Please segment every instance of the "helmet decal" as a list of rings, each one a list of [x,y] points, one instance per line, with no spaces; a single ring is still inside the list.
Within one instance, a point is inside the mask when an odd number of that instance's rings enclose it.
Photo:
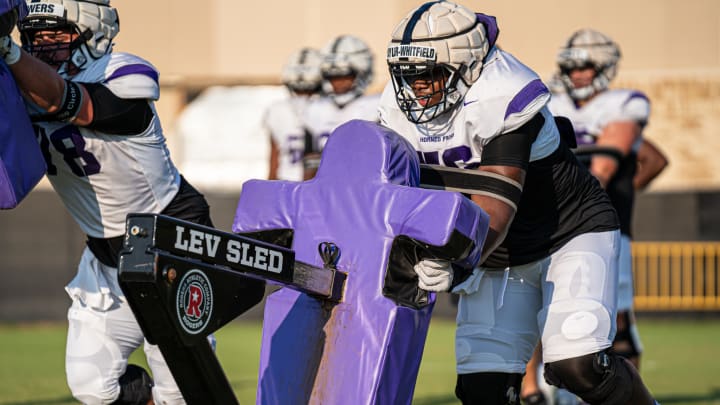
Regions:
[[[418,21],[419,21],[422,16],[429,8],[438,3],[438,1],[434,1],[432,2],[428,2],[422,5],[415,10],[410,18],[407,23],[402,37],[401,44],[406,45],[412,43],[412,34]]]

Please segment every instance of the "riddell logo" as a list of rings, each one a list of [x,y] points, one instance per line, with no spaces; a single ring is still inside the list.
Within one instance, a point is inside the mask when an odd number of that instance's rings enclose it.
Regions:
[[[198,270],[191,270],[184,275],[179,283],[176,298],[176,307],[178,319],[181,325],[186,332],[190,334],[197,334],[204,330],[208,323],[211,317],[214,302],[212,288],[208,277],[202,272]]]

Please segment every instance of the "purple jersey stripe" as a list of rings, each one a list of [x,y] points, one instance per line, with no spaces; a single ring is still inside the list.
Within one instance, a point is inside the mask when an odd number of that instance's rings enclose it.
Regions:
[[[158,73],[154,69],[149,66],[142,64],[133,64],[129,65],[123,66],[113,72],[105,81],[106,83],[114,79],[124,76],[136,74],[141,74],[149,77],[157,83],[158,81]]]
[[[636,98],[643,99],[649,103],[650,102],[647,96],[643,93],[639,91],[632,91],[628,98],[627,98],[623,104],[623,107],[628,104],[631,100],[636,99]]]
[[[523,111],[527,106],[527,105],[541,95],[549,93],[549,91],[540,79],[535,79],[526,85],[513,99],[509,104],[504,118],[506,118],[512,114]]]

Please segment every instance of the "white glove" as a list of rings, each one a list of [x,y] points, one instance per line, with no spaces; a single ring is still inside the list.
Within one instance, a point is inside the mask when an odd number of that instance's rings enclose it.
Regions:
[[[414,270],[417,274],[419,278],[418,284],[421,289],[428,291],[440,292],[449,290],[451,286],[454,272],[449,261],[440,259],[424,259],[414,266]]]
[[[14,42],[10,36],[2,36],[0,39],[0,57],[2,57],[7,65],[11,65],[17,62],[20,58],[21,54],[20,47]]]

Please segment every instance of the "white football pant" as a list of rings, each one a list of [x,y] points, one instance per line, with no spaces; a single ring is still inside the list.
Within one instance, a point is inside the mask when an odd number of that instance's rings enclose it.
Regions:
[[[552,362],[598,352],[611,346],[615,334],[616,296],[618,277],[617,265],[620,240],[620,231],[583,234],[572,239],[549,257],[532,263],[500,270],[476,269],[473,275],[454,290],[459,293],[456,339],[457,374],[487,372],[523,373],[538,341],[538,336],[542,338],[544,362]]]

